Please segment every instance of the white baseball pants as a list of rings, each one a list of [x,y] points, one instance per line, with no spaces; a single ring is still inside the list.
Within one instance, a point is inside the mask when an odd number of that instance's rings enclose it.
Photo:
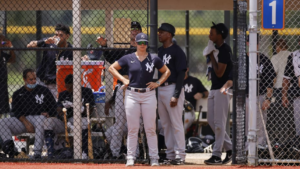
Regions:
[[[126,115],[128,127],[127,152],[127,159],[136,159],[135,155],[137,144],[138,135],[140,124],[140,116],[144,117],[143,118],[145,131],[147,139],[148,146],[150,159],[159,159],[158,152],[158,145],[156,131],[156,114],[157,102],[155,92],[155,90],[149,91],[144,93],[140,93],[130,90],[126,90],[125,97],[125,105]]]

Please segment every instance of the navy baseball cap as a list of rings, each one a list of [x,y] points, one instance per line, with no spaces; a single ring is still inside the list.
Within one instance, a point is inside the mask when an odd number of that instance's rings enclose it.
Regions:
[[[137,42],[144,41],[148,42],[148,36],[147,35],[143,33],[140,33],[136,35],[135,41]]]
[[[227,27],[226,27],[224,23],[220,23],[216,24],[213,22],[212,21],[213,25],[211,28],[215,28],[217,30],[221,33],[223,39],[227,39],[226,38],[228,35],[229,31]]]
[[[138,29],[142,30],[140,23],[136,21],[132,21],[131,24],[131,28],[140,28]]]
[[[158,32],[159,30],[166,31],[172,34],[172,36],[175,36],[175,27],[172,25],[168,23],[162,23],[160,27],[158,28]]]

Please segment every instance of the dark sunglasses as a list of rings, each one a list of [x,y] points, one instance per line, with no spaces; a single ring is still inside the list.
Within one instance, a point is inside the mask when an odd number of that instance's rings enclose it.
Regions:
[[[139,28],[135,27],[134,27],[130,29],[132,30],[130,31],[136,31],[141,30]]]
[[[148,42],[144,41],[140,41],[136,43],[139,45],[148,45]]]

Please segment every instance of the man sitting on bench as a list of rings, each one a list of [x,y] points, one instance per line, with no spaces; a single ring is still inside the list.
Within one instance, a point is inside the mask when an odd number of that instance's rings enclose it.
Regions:
[[[59,94],[57,105],[58,116],[56,117],[51,118],[47,118],[44,123],[45,137],[46,144],[48,151],[48,158],[53,158],[54,148],[54,138],[55,134],[64,134],[65,131],[64,116],[62,109],[65,108],[67,109],[67,118],[69,123],[73,124],[74,119],[73,118],[73,76],[74,75],[70,74],[66,76],[65,81],[64,79],[65,83],[66,90],[60,93]],[[90,112],[92,112],[95,102],[92,90],[88,88],[84,87],[81,88],[82,96],[82,101],[81,114],[83,118],[81,119],[82,131],[82,149],[83,151],[87,156],[88,152],[88,133],[87,128],[88,124],[85,104],[89,102]],[[82,157],[85,158],[85,156]]]
[[[43,86],[36,84],[36,72],[32,69],[27,69],[23,71],[23,79],[26,84],[13,93],[12,104],[12,111],[15,117],[0,119],[0,129],[1,137],[3,141],[2,149],[5,154],[10,156],[8,157],[13,159],[15,154],[14,143],[12,139],[12,135],[19,135],[25,133],[35,133],[34,154],[33,159],[41,159],[41,155],[42,149],[44,142],[44,136],[43,121],[49,117],[54,116],[56,113],[55,109],[56,103],[55,99],[51,93],[49,89]]]

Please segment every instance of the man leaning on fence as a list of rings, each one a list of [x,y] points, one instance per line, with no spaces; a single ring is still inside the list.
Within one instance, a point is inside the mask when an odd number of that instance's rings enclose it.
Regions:
[[[60,60],[73,60],[73,51],[71,50],[44,50],[43,53],[43,58],[37,70],[37,83],[41,85],[46,86],[51,92],[56,99],[57,97],[56,76],[56,66],[55,61]],[[43,40],[32,41],[26,46],[29,47],[33,47],[54,48],[58,48],[56,47],[63,48],[72,48],[72,45],[68,42],[66,41],[69,39],[70,35],[70,31],[69,27],[66,26],[61,24],[57,24],[55,28],[55,35],[52,37],[41,39]]]
[[[33,148],[34,154],[33,159],[41,159],[41,154],[44,143],[44,134],[43,123],[46,118],[54,116],[56,114],[55,107],[56,103],[54,98],[49,89],[36,83],[36,72],[32,69],[27,69],[23,71],[23,78],[25,85],[13,93],[12,107],[12,111],[15,117],[7,118],[0,120],[0,129],[1,137],[3,141],[2,149],[5,154],[9,156],[9,158],[14,158],[15,153],[14,144],[12,139],[12,135],[16,136],[25,133],[35,133],[34,150]]]
[[[55,151],[54,146],[54,138],[56,134],[64,134],[65,131],[64,116],[62,109],[66,107],[67,111],[68,127],[72,128],[73,123],[75,119],[73,117],[73,93],[78,94],[78,92],[73,92],[73,74],[68,74],[65,79],[65,84],[66,90],[60,93],[57,104],[57,110],[58,114],[57,117],[48,118],[44,121],[45,137],[46,144],[47,148],[48,158],[53,158],[54,152]],[[81,113],[82,117],[81,121],[82,129],[82,141],[83,159],[87,158],[88,150],[88,132],[87,128],[88,124],[86,110],[86,103],[89,103],[90,111],[91,113],[95,104],[93,93],[91,89],[84,87],[81,88],[82,94],[82,98]]]

